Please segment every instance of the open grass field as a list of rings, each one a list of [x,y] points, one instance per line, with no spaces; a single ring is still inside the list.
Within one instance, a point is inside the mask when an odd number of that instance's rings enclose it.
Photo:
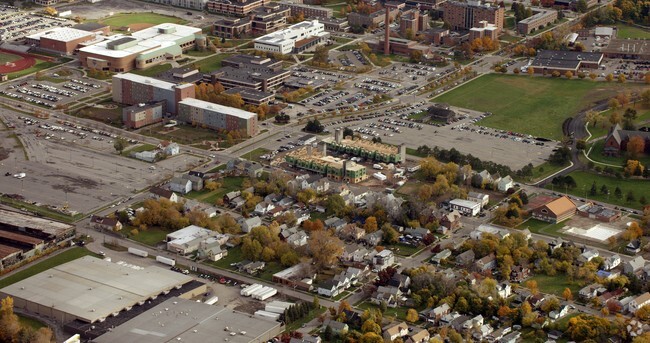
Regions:
[[[221,68],[221,61],[228,57],[232,54],[218,54],[213,56],[206,58],[197,62],[193,62],[194,67],[198,68],[200,72],[204,73],[211,72],[220,68]]]
[[[157,227],[151,227],[146,230],[140,230],[137,235],[131,235],[130,232],[126,232],[129,238],[141,243],[151,246],[155,246],[165,240],[166,236],[171,232]],[[132,228],[129,227],[128,230],[130,231]]]
[[[591,200],[608,203],[616,205],[634,208],[641,209],[642,205],[639,200],[643,194],[650,201],[650,181],[641,179],[618,179],[616,178],[583,171],[575,171],[568,174],[576,180],[577,187],[573,189],[567,189],[568,193],[576,196],[585,197],[585,189],[587,192],[587,197]],[[593,182],[595,182],[598,190],[598,194],[593,196],[588,194],[590,188]],[[604,195],[599,192],[602,185],[607,185],[610,195]],[[635,200],[630,202],[626,202],[626,196],[630,191],[633,193]],[[622,190],[622,197],[617,199],[614,192],[617,186]],[[546,187],[551,190],[551,184]],[[564,191],[564,189],[557,189],[557,191]]]
[[[130,71],[130,72],[138,75],[147,76],[155,76],[164,72],[167,71],[172,68],[171,64],[165,63],[167,64],[162,64],[150,67],[151,68],[143,69],[139,69]]]
[[[154,13],[123,13],[121,14],[117,14],[99,21],[99,22],[116,28],[137,24],[145,24],[156,25],[166,23],[186,24],[188,21],[175,17],[162,15]]]
[[[576,114],[596,101],[611,97],[618,90],[640,86],[629,84],[607,83],[582,80],[555,79],[540,77],[489,74],[478,78],[449,92],[434,98],[434,102],[440,102],[480,111],[490,112],[493,114],[478,122],[479,125],[558,140],[562,139],[562,124],[565,119]]]
[[[22,327],[27,327],[31,328],[36,331],[43,327],[47,327],[48,326],[44,323],[36,319],[18,314],[18,316],[19,322]]]
[[[30,74],[38,72],[38,71],[53,67],[59,65],[59,63],[55,62],[41,60],[37,59],[35,65],[29,68],[11,73],[8,75],[10,80]]]
[[[577,297],[578,292],[581,287],[577,282],[569,282],[566,277],[566,276],[562,274],[558,274],[554,276],[550,276],[539,274],[532,277],[527,280],[533,280],[537,282],[538,288],[540,292],[544,293],[553,294],[561,298],[563,290],[568,287],[571,290],[575,297]]]
[[[588,155],[593,161],[599,162],[621,166],[625,163],[627,159],[623,153],[620,157],[612,156],[604,156],[603,152],[605,141],[601,139],[595,142],[591,146],[591,150]],[[646,165],[650,165],[650,155],[644,154],[637,158],[642,164]]]
[[[616,25],[617,29],[617,38],[628,39],[628,38],[635,39],[650,39],[650,31],[644,29],[629,25],[623,24]]]
[[[151,151],[156,149],[157,147],[151,144],[149,144],[145,143],[134,147],[130,149],[126,150],[125,149],[122,153],[123,156],[129,156],[133,153],[141,152],[146,151]]]
[[[84,248],[74,247],[60,253],[52,257],[44,257],[46,259],[5,278],[0,281],[0,288],[3,288],[42,272],[57,266],[88,255],[99,257],[99,255],[97,255]]]
[[[529,229],[533,233],[543,234],[551,236],[560,236],[559,231],[561,229],[565,226],[565,222],[562,222],[554,224],[531,218],[530,218],[518,226],[517,228],[522,229]]]
[[[22,57],[20,56],[2,52],[0,52],[0,64],[4,64],[8,62],[13,62],[22,59]]]
[[[43,206],[39,206],[4,196],[0,196],[0,204],[10,206],[15,208],[20,209],[26,210],[43,216],[49,218],[68,223],[74,222],[84,217],[84,214],[79,213],[74,216],[71,216],[48,208]]]
[[[259,162],[261,161],[260,156],[267,154],[271,151],[270,150],[263,148],[258,148],[256,149],[251,151],[240,156],[242,158],[247,159],[251,161]]]

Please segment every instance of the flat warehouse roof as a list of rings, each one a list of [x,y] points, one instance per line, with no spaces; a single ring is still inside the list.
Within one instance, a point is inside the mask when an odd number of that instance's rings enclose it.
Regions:
[[[47,234],[54,235],[59,235],[73,228],[72,226],[67,224],[23,214],[22,213],[0,209],[0,224],[5,224],[17,227],[23,227],[40,231]]]
[[[222,113],[238,117],[244,119],[248,119],[255,118],[257,115],[254,113],[239,109],[225,106],[192,98],[186,98],[179,102],[179,104],[184,104],[190,106],[220,113]]]
[[[261,336],[278,329],[280,324],[272,320],[256,317],[230,309],[220,305],[209,305],[179,298],[172,298],[147,311],[92,341],[96,343],[111,343],[115,342],[128,343],[193,342],[199,343],[212,342],[246,343],[259,341]]]
[[[4,294],[49,308],[54,308],[88,322],[94,322],[119,312],[126,308],[192,281],[191,277],[165,269],[153,266],[145,268],[136,269],[89,256],[85,256],[76,260],[57,266],[4,288],[0,292]]]
[[[66,42],[85,37],[93,36],[94,33],[86,31],[73,28],[63,27],[59,27],[28,36],[27,38],[31,39],[35,39],[46,38],[53,40]]]

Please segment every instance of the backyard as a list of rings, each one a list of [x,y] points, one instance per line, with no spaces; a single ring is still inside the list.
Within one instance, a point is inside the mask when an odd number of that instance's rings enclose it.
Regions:
[[[597,101],[611,97],[615,91],[637,86],[629,84],[607,83],[579,80],[571,80],[552,78],[506,75],[489,74],[478,78],[449,92],[435,98],[434,102],[440,102],[480,111],[490,112],[493,114],[476,123],[479,125],[558,140],[563,139],[562,124],[565,119],[588,107]]]
[[[198,191],[192,191],[185,196],[188,198],[193,199],[210,204],[215,204],[216,200],[222,198],[227,193],[241,189],[244,177],[226,177],[216,181],[222,184],[219,189],[212,191],[205,189]]]
[[[553,276],[550,276],[542,274],[537,274],[526,281],[536,281],[539,291],[544,293],[553,294],[557,296],[561,297],[563,292],[565,288],[569,288],[571,290],[575,297],[577,297],[578,292],[581,288],[579,284],[575,282],[569,282],[567,277],[563,274],[557,274]]]

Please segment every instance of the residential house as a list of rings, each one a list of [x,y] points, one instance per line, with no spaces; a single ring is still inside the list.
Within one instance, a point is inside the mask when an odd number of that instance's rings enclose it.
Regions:
[[[558,248],[562,247],[564,245],[564,241],[560,238],[559,237],[554,239],[549,243],[548,242],[550,252],[552,253],[554,251]]]
[[[253,228],[260,226],[262,226],[262,222],[260,217],[254,216],[256,217],[246,218],[241,218],[239,223],[241,227],[241,230],[246,233],[250,232]]]
[[[371,298],[371,302],[375,303],[375,304],[379,305],[383,302],[387,304],[388,307],[393,307],[393,308],[398,306],[401,300],[402,293],[397,287],[387,286],[379,286]]]
[[[170,190],[184,195],[185,194],[189,193],[192,189],[192,182],[189,180],[185,179],[181,177],[176,177],[172,178],[169,184]]]
[[[430,338],[430,335],[427,329],[422,328],[418,330],[412,330],[414,331],[410,333],[408,337],[404,342],[407,343],[428,343]]]
[[[493,181],[491,174],[486,170],[484,170],[477,174],[478,180],[481,185],[491,184]]]
[[[239,158],[228,161],[226,168],[226,171],[240,175],[246,175],[252,178],[256,178],[260,177],[263,170],[263,166],[257,162],[253,162]]]
[[[484,320],[483,316],[479,314],[473,318],[467,319],[462,325],[463,330],[470,330],[474,328],[478,328],[484,324]]]
[[[593,249],[594,250],[586,250],[581,254],[578,257],[578,262],[582,263],[583,264],[590,261],[594,258],[599,256],[599,254],[597,250]]]
[[[90,220],[90,223],[92,227],[99,230],[116,231],[121,230],[123,226],[121,222],[116,218],[105,217],[93,215]]]
[[[208,217],[215,217],[217,213],[215,207],[199,201],[191,199],[186,199],[183,205],[183,209],[187,212],[192,211],[201,212],[205,213]]]
[[[467,198],[467,200],[478,203],[480,204],[482,208],[488,205],[489,201],[489,195],[483,193],[473,192],[469,192]]]
[[[484,324],[475,329],[475,330],[472,335],[473,338],[480,342],[481,341],[489,336],[494,330],[491,325],[487,324]]]
[[[254,213],[260,216],[263,216],[267,214],[267,213],[275,208],[275,206],[273,203],[266,201],[262,201],[255,206]]]
[[[514,185],[513,179],[512,179],[509,175],[502,178],[501,179],[497,184],[497,187],[499,191],[503,192],[507,192],[508,190],[509,189],[513,187]]]
[[[376,246],[382,242],[383,238],[383,230],[379,230],[372,233],[367,234],[360,240],[364,243],[369,246]]]
[[[496,258],[494,254],[491,254],[477,260],[474,265],[476,270],[479,272],[484,273],[484,272],[493,270],[497,266],[497,262]]]
[[[461,266],[469,266],[475,259],[475,255],[474,251],[470,249],[460,254],[456,257],[456,265]]]
[[[270,218],[276,218],[282,215],[286,212],[286,208],[282,206],[277,206],[272,209],[268,211],[267,211],[266,215]]]
[[[340,261],[351,262],[363,262],[369,254],[368,250],[360,245],[356,244],[347,244],[344,246],[344,250],[340,257]]]
[[[381,270],[393,265],[395,262],[395,258],[393,253],[391,250],[385,249],[378,253],[373,257],[373,263],[376,269]]]
[[[499,297],[504,298],[504,299],[509,297],[512,293],[512,289],[510,284],[506,282],[502,282],[502,283],[497,284],[496,288],[497,294]]]
[[[569,310],[569,306],[567,305],[561,305],[559,308],[559,309],[551,311],[549,314],[549,318],[556,320],[563,317],[567,315]]]
[[[204,172],[192,170],[193,171],[189,171],[188,174],[194,176],[198,177],[202,179],[205,179],[205,174]]]
[[[279,206],[286,207],[284,208],[289,207],[297,202],[291,197],[287,196],[285,196],[277,202],[278,207]]]
[[[429,234],[429,230],[425,228],[408,228],[404,230],[404,235],[409,235],[416,239],[420,240],[427,236]]]
[[[644,258],[641,256],[636,256],[636,257],[623,264],[623,272],[626,274],[634,274],[636,273],[643,268],[646,262]]]
[[[603,260],[603,269],[607,271],[611,270],[616,267],[621,263],[621,259],[619,255],[615,254]]]
[[[635,239],[631,241],[626,245],[626,252],[629,254],[633,255],[639,253],[641,249],[641,243],[640,239]]]
[[[357,226],[356,224],[352,223],[353,224],[348,224],[343,227],[338,233],[338,235],[341,239],[351,241],[357,241],[364,237],[366,233],[365,229]]]
[[[538,294],[533,295],[527,299],[528,302],[532,307],[534,309],[538,308],[546,299],[544,295],[542,293],[538,293]]]
[[[206,239],[199,244],[198,254],[199,258],[204,258],[210,261],[217,261],[228,255],[227,254],[227,250],[222,250],[219,244],[211,244],[218,241],[215,240]]]
[[[400,216],[402,212],[402,206],[405,200],[401,197],[397,197],[391,193],[387,194],[384,192],[368,192],[365,196],[365,202],[367,208],[373,208],[377,205],[381,206],[385,210],[389,217],[396,218]]]
[[[650,281],[650,264],[647,264],[643,267],[641,275],[641,279],[645,281]]]
[[[508,334],[512,331],[512,327],[510,326],[504,326],[500,328],[496,330],[495,330],[486,337],[487,342],[498,342],[503,336]]]
[[[151,195],[152,198],[157,199],[163,198],[175,203],[176,203],[180,200],[179,199],[178,195],[174,192],[170,190],[159,188],[161,187],[151,187],[149,191],[150,191]]]
[[[383,335],[384,339],[392,342],[397,338],[403,337],[409,334],[408,325],[404,322],[399,323],[392,323],[387,326],[383,329]]]
[[[594,298],[600,294],[601,294],[606,291],[606,288],[602,285],[598,283],[594,283],[584,287],[583,288],[579,290],[579,296],[587,300]]]
[[[178,144],[176,143],[171,142],[167,141],[162,141],[158,146],[158,148],[163,150],[162,151],[168,156],[174,156],[179,154],[180,152],[180,148]]]
[[[452,231],[454,231],[462,227],[461,219],[461,215],[458,211],[454,210],[452,211],[444,214],[439,220],[440,225],[448,228]]]
[[[247,274],[254,275],[263,270],[266,266],[265,262],[261,261],[249,262],[251,261],[245,261],[240,264],[238,269],[242,272],[246,272]]]
[[[300,189],[304,190],[309,188],[317,192],[315,193],[322,194],[328,192],[330,188],[330,182],[328,178],[317,174],[312,175],[307,175],[307,178],[303,178],[300,182]]]
[[[303,335],[302,338],[291,338],[289,343],[321,343],[322,341],[321,337],[317,335]]]
[[[528,278],[530,274],[530,270],[529,268],[518,265],[512,267],[510,277],[510,281],[519,283]]]
[[[514,331],[502,337],[499,342],[502,343],[516,343],[519,339],[521,336],[521,331]]]
[[[448,312],[448,313],[442,316],[439,321],[439,325],[442,326],[451,326],[452,322],[456,321],[457,319],[463,317],[468,318],[470,318],[466,316],[462,316],[457,312]],[[463,322],[467,319],[462,319],[462,323]]]
[[[246,201],[243,197],[239,196],[237,197],[235,197],[230,203],[230,207],[234,208],[238,208],[242,206],[246,203]]]
[[[448,259],[452,254],[452,252],[448,249],[444,249],[435,255],[431,258],[431,262],[435,264],[440,264],[442,260]]]
[[[531,213],[532,217],[536,219],[552,223],[559,223],[571,217],[576,213],[577,209],[576,205],[566,196],[562,196],[532,210]]]
[[[203,179],[197,176],[188,174],[185,174],[180,177],[187,180],[189,180],[192,184],[192,190],[197,191],[201,191],[204,187],[204,183]]]
[[[439,322],[442,317],[450,313],[451,309],[451,308],[447,303],[443,303],[443,304],[427,312],[425,316],[427,321],[434,323],[434,324]]]
[[[329,319],[325,321],[323,325],[326,327],[330,327],[332,331],[332,333],[338,335],[342,335],[348,332],[349,328],[347,324],[333,320]]]
[[[635,298],[628,303],[628,308],[631,313],[636,313],[637,310],[645,306],[650,305],[650,292],[647,292]]]
[[[548,332],[547,337],[547,338],[555,341],[562,337],[564,333],[558,330],[552,330]]]
[[[407,275],[395,273],[388,282],[388,285],[391,286],[396,287],[403,291],[407,290],[411,283],[411,278]]]
[[[612,271],[599,270],[596,274],[596,276],[606,280],[610,280],[615,278],[619,276],[620,274],[620,273]]]
[[[339,282],[334,280],[335,279],[330,279],[321,283],[318,287],[317,291],[319,295],[322,295],[328,297],[334,297],[338,295],[344,289],[340,288]]]
[[[230,203],[236,198],[241,196],[241,191],[232,191],[225,194],[223,199],[224,201],[224,203]]]
[[[306,246],[308,242],[308,236],[304,231],[300,230],[287,237],[286,242],[291,246],[295,248],[298,247]]]
[[[346,221],[337,217],[332,217],[325,220],[324,223],[325,228],[330,229],[334,229],[335,233],[341,230],[347,223]]]

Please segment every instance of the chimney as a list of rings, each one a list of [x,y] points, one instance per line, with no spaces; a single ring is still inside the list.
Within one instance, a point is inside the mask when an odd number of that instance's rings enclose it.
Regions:
[[[320,143],[321,152],[323,157],[326,156],[327,156],[327,144],[324,142],[320,142],[319,145]]]
[[[406,161],[406,145],[402,143],[399,147],[399,151],[401,163],[405,163]]]
[[[307,153],[310,157],[312,154],[312,147],[313,146],[309,145],[307,147]]]
[[[385,24],[384,22],[385,30],[384,53],[385,55],[389,55],[390,53],[390,42],[389,44],[390,33],[389,35],[390,29],[389,25],[390,23],[390,8],[387,3],[386,5],[385,18]]]
[[[343,136],[343,130],[340,129],[340,128],[336,128],[338,129],[335,129],[334,137],[337,144],[339,144],[342,142]]]

